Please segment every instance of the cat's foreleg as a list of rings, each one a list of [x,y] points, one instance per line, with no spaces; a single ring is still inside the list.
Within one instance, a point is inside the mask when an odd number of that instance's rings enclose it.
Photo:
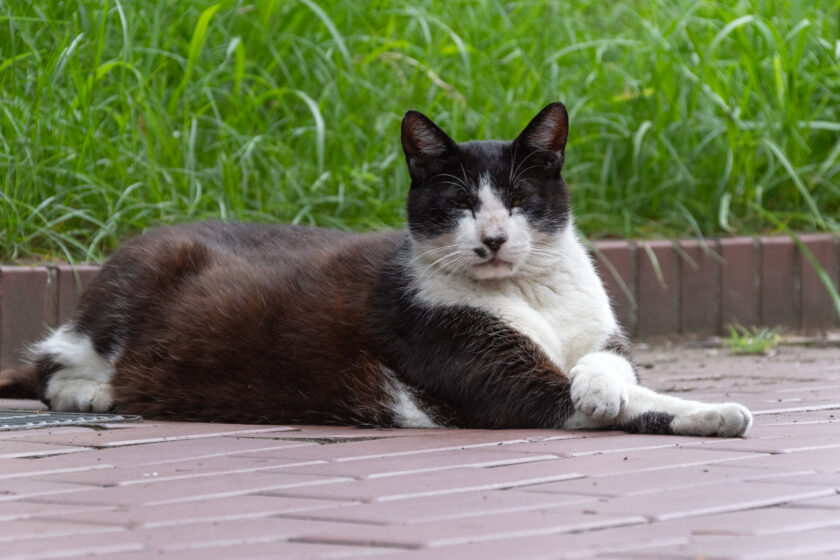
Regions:
[[[585,354],[571,370],[569,375],[571,383],[571,399],[576,411],[598,422],[613,422],[627,406],[629,399],[628,388],[636,384],[637,380],[633,367],[627,359],[611,351],[599,351]]]
[[[619,428],[630,432],[704,436],[734,437],[744,435],[752,425],[752,416],[746,408],[736,403],[710,404],[664,395],[638,385],[632,365],[623,357],[607,351],[586,354],[570,371],[571,385],[571,399],[576,411],[567,421],[565,427],[571,429]]]

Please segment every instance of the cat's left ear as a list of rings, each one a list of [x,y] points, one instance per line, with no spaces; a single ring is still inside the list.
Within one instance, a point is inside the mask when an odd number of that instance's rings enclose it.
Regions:
[[[448,135],[426,116],[419,112],[411,110],[404,114],[401,127],[403,148],[411,175],[415,177],[421,177],[435,172],[445,158],[457,152],[457,145]]]
[[[548,105],[530,122],[514,142],[520,147],[520,153],[536,149],[541,152],[554,156],[552,166],[561,169],[564,161],[564,152],[568,134],[568,112],[562,103],[556,102]]]

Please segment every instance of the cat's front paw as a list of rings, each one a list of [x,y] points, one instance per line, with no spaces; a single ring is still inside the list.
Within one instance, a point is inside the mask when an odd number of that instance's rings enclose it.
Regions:
[[[744,435],[752,425],[752,415],[746,407],[736,403],[726,403],[715,405],[703,405],[694,410],[675,417],[671,424],[674,433],[680,435],[730,437],[736,437]]]
[[[606,421],[611,421],[618,417],[622,410],[626,407],[628,400],[627,386],[613,375],[585,370],[585,366],[579,365],[572,369],[572,375],[573,379],[570,392],[572,403],[576,410],[597,420]]]

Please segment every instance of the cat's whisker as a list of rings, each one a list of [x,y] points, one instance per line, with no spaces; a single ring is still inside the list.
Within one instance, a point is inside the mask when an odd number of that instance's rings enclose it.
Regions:
[[[462,256],[460,251],[456,250],[447,254],[431,263],[422,269],[422,274],[428,271],[440,263],[444,262],[448,259],[455,258]],[[444,268],[443,264],[437,268]]]
[[[522,159],[517,165],[514,171],[513,170],[511,183],[515,182],[516,178],[518,178],[520,174],[519,170],[524,163],[535,154],[540,150],[535,149]]]
[[[456,244],[451,244],[432,248],[417,255],[408,262],[412,264],[427,255],[456,248],[459,246]]]

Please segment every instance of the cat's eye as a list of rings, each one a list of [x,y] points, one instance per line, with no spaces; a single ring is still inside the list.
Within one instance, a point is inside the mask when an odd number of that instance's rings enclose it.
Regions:
[[[452,199],[451,204],[455,207],[462,209],[470,209],[471,207],[468,201],[463,199]]]
[[[529,199],[529,195],[522,194],[517,196],[512,200],[511,205],[512,208],[522,207]]]

